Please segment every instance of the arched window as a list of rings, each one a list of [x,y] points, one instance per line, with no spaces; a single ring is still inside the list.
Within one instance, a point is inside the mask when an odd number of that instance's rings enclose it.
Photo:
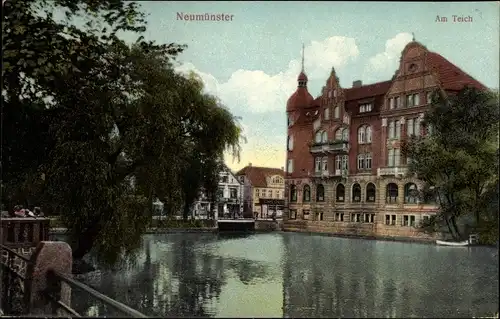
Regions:
[[[303,202],[310,202],[311,197],[309,196],[311,196],[311,192],[310,187],[309,185],[304,185],[303,192]]]
[[[370,126],[367,126],[365,130],[365,135],[366,143],[371,143],[372,141],[372,130]]]
[[[319,131],[317,133],[316,131],[315,138],[315,143],[321,143],[322,133],[323,132]]]
[[[418,200],[418,190],[416,184],[412,183],[408,183],[405,185],[404,192],[404,203],[416,204]]]
[[[342,140],[344,141],[348,141],[349,139],[349,132],[347,128],[344,128],[342,131]]]
[[[292,202],[296,202],[297,200],[297,194],[296,185],[290,185],[290,201]]]
[[[336,119],[340,118],[340,109],[337,105],[334,109],[334,116]]]
[[[288,136],[287,148],[289,151],[293,150],[293,136]]]
[[[326,143],[328,140],[328,136],[326,131],[323,131],[321,137],[321,141],[322,143]]]
[[[316,188],[316,201],[321,202],[325,201],[324,200],[324,186],[322,184],[318,184]]]
[[[366,202],[375,202],[376,190],[375,185],[372,183],[368,183],[366,187]]]
[[[341,130],[340,128],[336,130],[335,136],[335,140],[339,141],[342,140],[342,128]]]
[[[324,118],[325,120],[329,120],[330,115],[329,113],[329,109],[330,111],[329,107],[326,107],[324,111]]]
[[[398,192],[398,188],[397,184],[393,183],[389,183],[386,188],[386,203],[390,203],[393,204],[397,203]]]
[[[345,194],[345,188],[343,184],[338,184],[336,188],[336,201],[339,202],[344,202]]]
[[[352,190],[352,201],[355,202],[360,202],[361,200],[361,188],[359,184],[357,183],[353,185]]]
[[[358,128],[358,144],[364,144],[366,142],[365,133],[365,126],[362,126]]]

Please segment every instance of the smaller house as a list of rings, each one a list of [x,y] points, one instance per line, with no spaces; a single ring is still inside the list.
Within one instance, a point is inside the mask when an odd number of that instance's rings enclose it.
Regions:
[[[284,171],[283,166],[282,169],[265,167],[254,167],[251,163],[236,173],[236,175],[243,184],[243,209],[245,217],[270,218],[275,214],[278,218],[282,216],[285,201],[284,198],[285,194]]]
[[[200,196],[193,205],[193,214],[195,218],[209,218],[213,206],[215,210],[215,219],[224,218],[235,218],[242,217],[243,211],[243,185],[227,166],[224,166],[224,168],[219,174],[220,178],[218,188],[217,201],[213,204],[202,190]]]

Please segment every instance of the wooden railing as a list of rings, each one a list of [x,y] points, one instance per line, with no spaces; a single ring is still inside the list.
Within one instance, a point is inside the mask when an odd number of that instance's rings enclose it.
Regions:
[[[114,309],[126,316],[145,318],[145,315],[123,304],[104,295],[92,288],[72,278],[72,252],[70,246],[66,243],[62,242],[40,241],[31,257],[26,256],[5,245],[0,244],[2,259],[0,265],[2,283],[0,285],[0,311],[6,316],[26,316],[30,315],[41,316],[62,316],[79,317],[83,316],[71,307],[71,290],[76,289],[85,293],[103,304],[108,308]]]

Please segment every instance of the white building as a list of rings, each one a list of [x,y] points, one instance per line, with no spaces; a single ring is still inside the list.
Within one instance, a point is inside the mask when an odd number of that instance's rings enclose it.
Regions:
[[[220,178],[219,183],[219,189],[216,203],[212,203],[203,191],[197,201],[193,205],[193,214],[195,218],[208,218],[212,207],[215,205],[215,219],[222,218],[226,218],[241,217],[243,212],[243,185],[227,166],[223,166],[226,167],[219,174]]]

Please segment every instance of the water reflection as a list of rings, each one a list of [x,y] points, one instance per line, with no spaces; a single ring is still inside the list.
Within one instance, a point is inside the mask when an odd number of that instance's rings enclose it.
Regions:
[[[468,317],[495,313],[498,308],[498,261],[492,258],[490,250],[483,248],[472,248],[458,249],[451,247],[445,250],[429,245],[348,239],[344,239],[294,234],[284,237],[285,252],[284,277],[284,317],[355,317],[360,318],[379,317]]]
[[[105,294],[150,316],[173,317],[389,317],[468,317],[492,314],[498,310],[498,261],[488,248],[475,248],[436,247],[428,245],[347,239],[288,233],[252,235],[178,234],[146,235],[136,263],[126,263],[118,269],[83,275],[80,279]],[[120,314],[99,304],[86,295],[73,291],[73,306],[87,315],[116,316]]]

